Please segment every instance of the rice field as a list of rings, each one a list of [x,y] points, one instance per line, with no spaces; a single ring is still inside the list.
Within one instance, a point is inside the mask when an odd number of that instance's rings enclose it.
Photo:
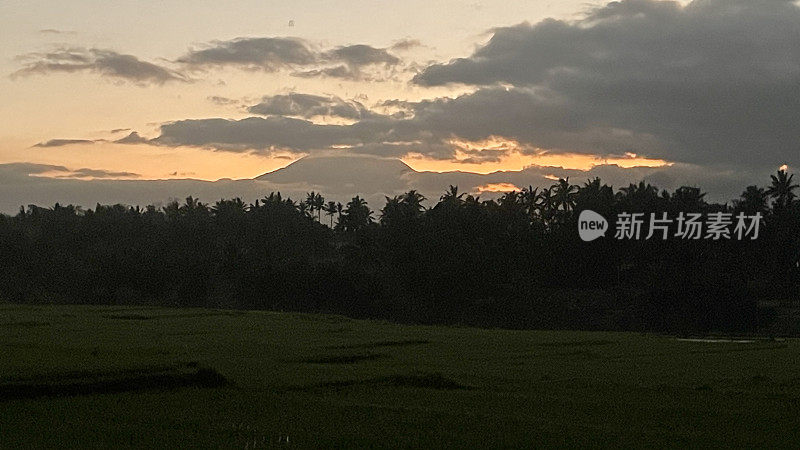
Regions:
[[[650,334],[561,331],[519,331],[404,325],[334,316],[270,312],[101,306],[37,306],[0,304],[0,448],[31,447],[200,447],[257,448],[274,446],[483,447],[522,446],[795,446],[800,440],[800,344],[797,340],[729,339],[684,340]]]

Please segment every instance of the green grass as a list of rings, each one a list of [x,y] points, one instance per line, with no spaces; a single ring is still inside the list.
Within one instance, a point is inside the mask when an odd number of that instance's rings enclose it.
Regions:
[[[683,342],[665,336],[602,332],[485,330],[453,327],[409,326],[323,315],[127,307],[67,306],[24,306],[0,304],[0,448],[85,446],[230,447],[277,446],[320,446],[453,447],[543,445],[570,446],[793,446],[800,441],[800,341],[760,341],[750,344]]]

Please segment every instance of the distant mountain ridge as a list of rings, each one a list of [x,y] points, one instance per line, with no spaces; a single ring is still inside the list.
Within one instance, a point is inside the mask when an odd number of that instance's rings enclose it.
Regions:
[[[304,183],[317,186],[324,186],[335,191],[375,192],[401,190],[405,188],[409,179],[419,173],[400,160],[363,155],[345,155],[341,156],[308,156],[295,161],[283,168],[255,177],[259,181],[264,181],[281,185],[297,183]]]

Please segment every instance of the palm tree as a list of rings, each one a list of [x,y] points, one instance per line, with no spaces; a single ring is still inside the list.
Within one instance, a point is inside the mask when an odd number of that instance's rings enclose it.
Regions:
[[[296,205],[299,212],[305,216],[309,217],[309,211],[308,211],[310,207],[307,202],[302,202]]]
[[[556,207],[561,206],[564,212],[567,212],[574,208],[576,196],[577,196],[578,186],[570,185],[569,181],[569,177],[565,178],[559,178],[558,183],[553,186]]]
[[[544,220],[546,222],[552,218],[555,207],[555,200],[553,194],[552,188],[543,188],[539,194],[539,199],[537,205],[541,216]]]
[[[578,188],[577,194],[575,198],[575,209],[578,210],[590,209],[601,214],[610,214],[613,207],[614,200],[613,187],[602,183],[599,177],[596,177],[592,180],[588,180],[583,186]]]
[[[415,190],[411,190],[406,193],[391,198],[386,196],[386,205],[381,211],[381,223],[386,224],[392,224],[405,223],[421,216],[425,209],[422,203],[426,198]]]
[[[316,209],[316,196],[317,194],[313,191],[309,192],[311,193],[307,193],[307,196],[305,202],[304,202],[312,217],[313,217],[315,209]]]
[[[354,232],[363,229],[373,222],[372,212],[368,206],[366,201],[359,196],[355,196],[345,207],[344,212],[340,219],[339,224],[346,232]]]
[[[184,216],[189,217],[197,217],[204,216],[208,215],[209,211],[208,205],[200,202],[199,200],[190,196],[186,198],[184,205],[179,208],[179,213]]]
[[[527,188],[523,188],[520,194],[520,199],[527,212],[530,217],[533,217],[536,211],[537,207],[537,202],[539,197],[538,188],[533,188],[530,184]]]
[[[629,184],[629,186],[620,188],[616,195],[616,199],[622,210],[633,212],[640,212],[655,211],[660,202],[658,189],[648,183],[642,181],[638,184]]]
[[[280,192],[271,192],[269,195],[264,197],[263,202],[264,205],[270,204],[283,203],[283,200]]]
[[[426,197],[415,190],[411,190],[406,193],[402,195],[402,201],[408,208],[412,215],[416,217],[422,214],[425,209],[421,202],[426,201]]]
[[[769,207],[768,203],[769,197],[764,188],[753,185],[747,187],[745,191],[741,195],[740,199],[734,201],[735,208],[748,214],[760,213],[764,214],[768,211]]]
[[[321,214],[325,205],[325,201],[323,197],[320,193],[317,193],[313,200],[313,205],[316,210],[317,210],[318,214],[318,222],[322,221],[321,220]]]
[[[330,216],[330,224],[331,222],[330,228],[333,228],[333,218],[335,214],[336,216],[337,210],[337,203],[333,201],[328,201],[327,205],[324,208],[326,215]]]
[[[520,194],[516,191],[510,191],[505,193],[497,199],[497,203],[502,206],[504,206],[508,208],[512,208],[518,205],[518,201]]]
[[[785,170],[778,170],[777,175],[771,175],[772,183],[770,187],[766,190],[766,194],[774,199],[773,208],[777,210],[782,210],[791,205],[796,197],[794,190],[800,187],[800,185],[792,184],[794,174],[790,175],[789,176]]]
[[[458,187],[450,184],[448,190],[440,198],[440,202],[449,203],[459,203],[464,193],[458,193]]]
[[[381,215],[380,222],[385,225],[390,225],[401,219],[403,215],[403,208],[401,195],[392,197],[385,196],[386,202],[385,206],[380,211]]]
[[[667,198],[674,206],[676,211],[691,212],[701,212],[707,205],[704,199],[706,193],[701,192],[701,189],[697,187],[682,186],[677,189],[672,196]]]
[[[480,197],[479,195],[473,196],[472,194],[468,194],[464,200],[465,205],[479,206],[481,204],[480,201]]]
[[[225,200],[223,199],[216,202],[214,206],[211,207],[211,211],[215,217],[235,217],[242,216],[247,211],[247,207],[241,199],[237,197],[237,198],[230,200]]]
[[[464,200],[461,198],[466,194],[458,192],[458,186],[450,185],[448,189],[440,198],[440,201],[431,209],[436,211],[447,210],[449,211],[457,209],[464,204]]]

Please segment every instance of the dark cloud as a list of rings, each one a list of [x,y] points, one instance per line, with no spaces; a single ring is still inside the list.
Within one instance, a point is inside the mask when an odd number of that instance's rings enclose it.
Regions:
[[[92,144],[96,141],[84,139],[52,139],[45,142],[37,143],[33,147],[45,148],[52,147],[57,147],[78,144]]]
[[[13,180],[15,183],[19,177],[27,177],[31,175],[36,175],[48,172],[66,172],[70,171],[66,167],[58,165],[41,164],[26,162],[21,162],[17,163],[12,163],[0,164],[0,174],[4,175],[0,177],[0,184],[3,184],[3,182]]]
[[[512,132],[541,147],[597,152],[625,149],[650,156],[698,164],[726,163],[741,166],[798,162],[800,155],[796,119],[800,113],[800,8],[789,0],[697,0],[683,7],[677,2],[627,0],[596,8],[575,23],[553,20],[496,29],[491,40],[468,57],[430,66],[414,77],[413,83],[429,86],[458,83],[482,86],[500,84],[511,85],[529,98],[519,98],[506,109],[488,99],[508,96],[495,89],[480,89],[473,98],[488,100],[485,116],[501,134]],[[472,100],[462,98],[462,108]],[[504,116],[503,121],[494,121],[496,115]],[[514,115],[505,112],[519,108]],[[521,130],[526,123],[530,131]]]
[[[280,70],[291,70],[293,75],[301,77],[317,77],[322,76],[347,79],[365,79],[364,69],[379,66],[391,67],[400,64],[401,60],[384,49],[361,44],[342,46],[326,50],[318,49],[310,43],[300,38],[282,37],[264,37],[262,38],[239,38],[228,41],[214,41],[201,48],[191,50],[176,61],[192,69],[207,69],[213,67],[232,66],[250,70],[262,70],[268,72],[274,72]]]
[[[486,88],[454,98],[441,98],[416,102],[384,102],[383,105],[404,108],[399,114],[383,115],[364,109],[360,111],[360,119],[349,125],[317,124],[309,121],[284,116],[323,111],[330,107],[342,105],[321,103],[326,98],[295,94],[302,104],[293,106],[287,96],[266,97],[266,101],[250,109],[252,113],[273,114],[264,119],[254,117],[240,120],[208,119],[178,121],[163,125],[157,143],[165,145],[188,145],[229,150],[247,150],[270,151],[276,148],[305,152],[348,146],[357,153],[399,157],[409,153],[419,153],[430,157],[443,159],[454,157],[455,146],[446,143],[455,137],[475,141],[501,136],[523,142],[526,148],[616,155],[628,152],[640,153],[644,150],[655,151],[659,144],[652,137],[642,134],[628,133],[591,123],[584,113],[552,107],[552,100],[525,89]],[[473,154],[476,161],[481,158],[496,160],[502,153]]]
[[[109,171],[97,169],[83,168],[72,170],[65,170],[70,173],[56,175],[57,178],[128,178],[139,177],[140,175],[136,173],[120,171]]]
[[[216,66],[236,66],[249,69],[258,69],[270,72],[288,67],[309,65],[318,62],[318,53],[312,49],[306,41],[298,38],[276,37],[266,38],[239,38],[228,41],[215,41],[199,49],[192,50],[176,61],[198,69]]]
[[[328,97],[301,93],[292,93],[292,94],[268,96],[263,97],[261,102],[248,108],[248,112],[253,114],[264,115],[297,116],[307,118],[318,116],[328,116],[349,119],[360,119],[365,109],[359,102],[347,101],[335,96]]]
[[[360,71],[355,71],[344,65],[339,65],[333,67],[293,72],[292,76],[304,78],[308,78],[325,77],[347,79],[352,79],[356,80],[365,78]]]
[[[0,164],[0,179],[9,180],[14,184],[18,183],[22,180],[28,180],[25,182],[36,182],[39,176],[50,172],[54,178],[62,178],[66,179],[73,178],[126,178],[139,177],[140,175],[132,172],[110,171],[98,169],[82,168],[73,170],[64,166],[23,162],[21,163],[14,163]]]
[[[423,45],[420,40],[416,39],[402,39],[395,42],[391,45],[390,49],[396,51],[407,51],[418,47],[422,47]]]
[[[239,105],[240,102],[238,100],[225,97],[221,96],[208,96],[207,100],[217,105],[224,106]]]
[[[280,116],[269,116],[264,118],[254,117],[239,120],[209,119],[184,120],[163,124],[160,136],[150,142],[155,144],[173,146],[189,146],[206,147],[231,151],[259,150],[263,153],[268,153],[273,150],[289,149],[299,151],[327,148],[335,143],[356,144],[360,141],[357,137],[350,135],[348,127],[337,125],[320,125],[306,120]]]
[[[443,159],[453,158],[456,150],[453,139],[476,141],[498,137],[519,141],[523,152],[582,153],[610,156],[628,152],[678,163],[668,170],[651,172],[662,179],[691,179],[705,172],[709,178],[730,179],[729,174],[765,173],[782,164],[800,165],[796,119],[800,113],[800,10],[793,2],[781,0],[698,0],[685,6],[675,2],[628,0],[593,9],[577,21],[548,20],[494,30],[491,40],[469,57],[429,66],[413,79],[419,85],[470,84],[472,92],[453,98],[438,98],[414,102],[398,100],[384,102],[381,106],[399,111],[382,115],[349,100],[306,94],[268,96],[248,110],[262,116],[236,120],[218,118],[178,121],[162,124],[159,138],[146,142],[168,146],[193,146],[232,151],[283,152],[317,154],[344,148],[352,154],[400,157],[412,153]],[[202,68],[224,65],[263,70],[288,69],[298,76],[364,77],[364,68],[400,65],[389,51],[359,45],[320,50],[303,40],[290,38],[243,38],[215,42],[180,59],[187,67]],[[461,149],[469,162],[497,161],[509,151]],[[307,119],[320,115],[340,117],[354,121],[346,124],[320,124]],[[68,52],[62,57],[74,64],[84,64],[85,54]]]
[[[339,65],[333,67],[293,72],[292,76],[304,78],[328,77],[333,78],[359,80],[368,80],[368,78],[363,75],[359,69],[355,71],[344,65]]]
[[[124,137],[116,140],[111,141],[104,139],[97,139],[93,140],[87,139],[52,139],[45,142],[37,143],[33,147],[43,148],[58,147],[80,144],[89,144],[111,142],[121,144],[128,144],[149,143],[150,140],[141,136],[135,131],[133,131]],[[131,130],[126,128],[127,129],[121,129],[111,130],[111,133],[116,133]]]
[[[341,46],[322,54],[322,59],[337,62],[342,62],[351,67],[358,67],[376,64],[396,65],[400,62],[399,58],[392,55],[386,50],[372,47],[368,45],[360,44],[356,45]]]
[[[50,29],[45,29],[39,30],[39,33],[44,34],[65,35],[73,35],[77,33],[74,31],[68,31],[49,28]]]
[[[160,85],[172,81],[189,82],[187,77],[171,69],[141,60],[134,56],[117,53],[113,50],[76,48],[63,48],[47,53],[31,53],[17,58],[24,62],[24,67],[16,72],[13,76],[24,76],[36,74],[47,74],[59,72],[71,73],[88,71],[98,73],[107,77],[129,81],[139,85],[154,84]]]
[[[135,144],[148,143],[149,141],[148,139],[141,136],[136,131],[132,131],[131,133],[124,137],[113,142],[123,144]]]

